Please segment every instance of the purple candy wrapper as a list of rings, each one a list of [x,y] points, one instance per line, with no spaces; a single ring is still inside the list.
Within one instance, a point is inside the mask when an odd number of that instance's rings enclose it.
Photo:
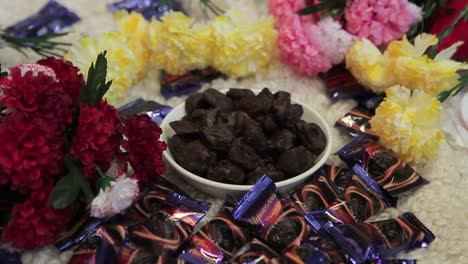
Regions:
[[[118,109],[121,115],[126,116],[132,114],[139,114],[144,113],[148,115],[151,119],[159,125],[161,124],[163,120],[172,109],[172,107],[166,105],[162,105],[154,101],[149,100],[145,100],[140,98],[127,104],[123,106]]]
[[[4,249],[1,248],[1,243],[0,246],[0,263],[5,264],[21,264],[22,262],[20,253],[16,252],[9,252]]]
[[[355,99],[361,107],[362,107],[373,112],[378,105],[382,102],[385,96],[384,94],[376,94],[361,85],[357,81],[352,75],[345,67],[344,65],[339,65],[341,66],[336,66],[326,73],[323,76],[329,95],[332,101],[336,101],[344,99]]]
[[[330,222],[325,223],[319,218],[316,219],[314,215],[308,214],[306,219],[313,227],[322,225],[320,230],[326,232],[342,249],[346,253],[359,263],[366,261],[369,263],[387,263],[384,258],[395,255],[403,251],[409,251],[414,249],[427,247],[435,238],[431,231],[426,227],[411,213],[406,213],[396,218],[368,223],[335,225]]]
[[[383,190],[387,191],[390,195],[395,196],[407,191],[413,190],[428,183],[427,181],[404,161],[396,156],[392,151],[387,149],[368,137],[364,136],[355,137],[352,141],[337,152],[338,156],[351,167],[352,167],[356,164],[360,165],[377,183]]]
[[[108,4],[108,8],[113,12],[120,10],[125,10],[129,12],[134,11],[142,14],[146,20],[150,21],[152,17],[154,17],[159,20],[164,14],[171,10],[176,11],[182,11],[182,8],[179,2],[174,0],[169,1],[157,0],[124,0]]]
[[[201,89],[203,85],[219,77],[223,76],[221,73],[211,68],[200,70],[194,70],[180,76],[176,76],[165,74],[162,79],[161,88],[161,93],[165,98],[169,98],[175,96],[181,96],[190,94],[195,92]]]
[[[413,259],[377,259],[379,260],[375,260],[367,262],[365,263],[367,264],[417,264],[417,260]]]
[[[257,264],[263,263],[268,264],[266,263],[278,264],[289,263],[273,249],[266,244],[259,240],[255,238],[248,244],[248,246],[245,250],[241,251],[237,257],[231,262],[237,264]]]
[[[187,243],[183,246],[179,254],[178,253],[178,258],[192,264],[205,264],[207,263],[212,264],[227,263],[227,260],[218,245],[212,242],[211,240],[196,235],[191,237]]]
[[[73,12],[64,7],[54,0],[49,0],[48,3],[35,14],[10,26],[5,29],[5,33],[12,36],[24,38],[42,36],[60,32],[64,28],[72,25],[81,19]]]
[[[310,236],[311,229],[304,220],[303,215],[293,204],[293,202],[276,193],[276,188],[272,180],[266,176],[262,176],[258,182],[252,188],[239,202],[233,212],[234,217],[240,224],[244,225],[259,238],[266,242],[271,247],[278,252],[282,253],[301,244],[301,242]]]

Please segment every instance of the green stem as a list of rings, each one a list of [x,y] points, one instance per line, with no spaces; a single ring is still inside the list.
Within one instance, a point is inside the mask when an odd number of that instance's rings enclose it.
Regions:
[[[468,74],[464,74],[466,75],[462,75],[458,80],[459,80],[459,83],[449,90],[443,91],[438,94],[437,97],[440,102],[443,102],[449,97],[457,95],[468,83]]]
[[[436,56],[438,47],[444,38],[448,36],[453,30],[455,26],[459,21],[462,17],[466,21],[468,17],[468,6],[465,6],[464,8],[457,16],[448,27],[443,30],[439,35],[439,40],[437,44],[429,48],[427,54],[430,58],[434,58]],[[465,30],[467,29],[462,29]]]

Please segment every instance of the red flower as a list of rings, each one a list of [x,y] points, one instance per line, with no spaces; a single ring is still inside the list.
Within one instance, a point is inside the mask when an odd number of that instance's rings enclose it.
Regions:
[[[95,165],[97,165],[105,172],[110,166],[111,161],[115,158],[118,151],[122,135],[122,130],[118,111],[111,105],[104,101],[102,101],[95,107],[85,104],[80,104],[80,113],[76,136],[74,137],[71,149],[71,153],[81,161],[84,166],[86,175],[90,177],[96,176]]]
[[[3,236],[1,240],[5,242],[11,242],[15,248],[22,249],[33,249],[54,242],[56,237],[63,232],[71,218],[72,209],[56,209],[46,206],[49,195],[53,187],[51,183],[48,186],[32,193],[30,198],[23,204],[18,204],[13,207],[12,216],[8,224],[4,229]]]
[[[21,65],[10,69],[10,73],[9,77],[0,79],[0,94],[3,93],[0,103],[8,108],[33,115],[37,117],[48,121],[50,126],[57,130],[63,131],[67,124],[70,124],[72,120],[73,108],[74,103],[70,95],[65,92],[62,86],[50,72],[46,71],[49,68],[41,66],[37,67],[33,67],[30,65]],[[41,70],[40,67],[45,68]]]
[[[456,17],[463,9],[466,5],[466,0],[454,0],[450,1],[447,1],[447,5],[448,11],[440,7],[439,7],[434,11],[431,29],[430,32],[438,35],[445,29],[449,26]],[[468,21],[464,21],[463,17],[455,26],[452,32],[445,38],[442,41],[438,47],[438,52],[446,48],[458,41],[464,41],[463,45],[457,48],[457,52],[454,54],[454,58],[465,60],[468,59]]]
[[[146,115],[130,115],[125,123],[124,134],[127,138],[122,145],[129,154],[128,160],[134,171],[134,177],[139,180],[140,187],[150,186],[155,181],[157,181],[164,170],[161,153],[166,149],[166,144],[158,140],[162,132],[161,128]]]
[[[57,175],[63,172],[64,144],[64,139],[62,135],[57,133],[45,120],[20,112],[15,112],[3,119],[0,128],[0,183],[3,184],[10,182],[12,187],[23,192],[42,189],[48,183],[53,182]]]
[[[81,86],[84,84],[84,80],[83,75],[79,73],[79,68],[75,67],[70,61],[65,61],[61,59],[57,59],[53,57],[48,57],[38,61],[37,64],[48,66],[54,70],[60,82],[63,86],[65,91],[72,97],[75,103],[78,98]]]

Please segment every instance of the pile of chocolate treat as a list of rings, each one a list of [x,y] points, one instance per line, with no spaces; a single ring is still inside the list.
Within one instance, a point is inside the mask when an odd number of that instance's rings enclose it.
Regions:
[[[257,96],[251,89],[232,89],[224,94],[217,90],[211,89],[191,95],[186,101],[185,105],[186,115],[180,120],[171,122],[170,125],[177,134],[169,140],[169,148],[173,157],[180,166],[195,174],[214,181],[233,184],[245,184],[252,185],[263,175],[268,175],[273,181],[278,182],[298,175],[310,169],[325,148],[327,143],[326,136],[318,125],[301,120],[303,113],[302,105],[291,103],[291,95],[287,92],[279,91],[274,94],[266,87]]]
[[[210,204],[192,199],[180,189],[163,179],[149,191],[142,194],[136,203],[124,214],[101,220],[84,218],[60,238],[57,245],[62,251],[78,245],[70,263],[87,263],[92,259],[94,263],[328,263],[415,263],[415,260],[388,259],[400,252],[426,247],[436,238],[412,213],[405,213],[394,219],[363,223],[367,219],[388,207],[396,205],[396,196],[419,187],[428,182],[389,151],[367,137],[362,136],[356,138],[337,153],[351,168],[341,168],[325,164],[304,184],[290,194],[284,195],[277,192],[273,180],[263,175],[249,192],[238,201],[228,197],[217,214],[199,229],[194,228],[209,210]]]

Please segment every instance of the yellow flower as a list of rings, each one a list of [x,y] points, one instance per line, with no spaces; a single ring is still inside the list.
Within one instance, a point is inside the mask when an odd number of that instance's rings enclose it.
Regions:
[[[129,40],[135,41],[136,40],[141,42],[146,48],[149,47],[148,32],[149,24],[141,14],[135,12],[129,13],[125,11],[119,11],[115,13],[115,18],[119,28],[119,32],[120,32]]]
[[[393,76],[388,73],[387,66],[388,63],[378,48],[371,42],[367,39],[363,39],[355,42],[348,52],[345,58],[346,66],[356,79],[361,84],[377,93],[384,92],[386,88],[387,88],[395,83]]]
[[[276,44],[276,32],[274,28],[274,21],[271,17],[265,18],[254,18],[246,13],[234,9],[229,11],[224,15],[217,17],[213,24],[213,28],[216,39],[214,50],[215,55],[213,58],[213,67],[217,69],[231,77],[241,77],[253,74],[259,69],[266,67],[270,61],[274,49]]]
[[[169,12],[159,21],[155,19],[151,21],[149,34],[150,48],[152,52],[151,60],[156,67],[163,69],[168,73],[178,75],[190,70],[207,68],[212,60],[214,37],[210,26],[203,24],[195,24],[192,18],[186,16],[182,13],[178,12]]]
[[[468,68],[466,64],[457,62],[450,59],[457,49],[463,42],[457,42],[450,47],[442,51],[433,59],[424,54],[428,47],[437,44],[438,40],[436,36],[427,34],[423,34],[416,37],[413,45],[408,41],[406,37],[399,41],[394,41],[390,43],[384,55],[389,62],[388,66],[391,75],[396,77],[397,82],[394,84],[400,84],[405,86],[412,90],[421,89],[427,93],[435,95],[442,91],[448,90],[457,84],[459,76],[456,71]]]
[[[85,37],[79,40],[77,44],[73,46],[65,56],[66,59],[71,61],[80,68],[82,72],[85,76],[91,64],[102,51],[107,50],[107,58],[108,62],[107,75],[107,79],[112,81],[112,85],[105,97],[109,102],[114,103],[122,99],[126,96],[126,89],[131,85],[135,83],[145,75],[147,70],[147,62],[149,55],[148,50],[144,48],[140,42],[136,41],[128,41],[125,36],[118,32],[106,32],[100,36],[94,37]]]
[[[443,142],[444,137],[440,130],[441,104],[435,97],[420,90],[411,90],[403,86],[396,85],[387,89],[385,99],[376,110],[376,114],[371,120],[372,129],[376,132],[383,144],[401,155],[405,159],[410,162],[418,162],[435,156],[440,142]]]

